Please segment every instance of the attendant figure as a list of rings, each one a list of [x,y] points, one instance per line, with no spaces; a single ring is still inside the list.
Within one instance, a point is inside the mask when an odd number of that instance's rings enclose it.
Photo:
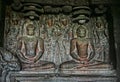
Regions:
[[[103,17],[97,17],[96,20],[96,24],[95,28],[96,26],[94,33],[95,33],[94,37],[95,35],[95,52],[96,56],[95,54],[95,59],[96,61],[105,62],[107,63],[109,60],[109,48],[108,35],[107,25],[106,22],[103,21],[106,21],[101,18]]]

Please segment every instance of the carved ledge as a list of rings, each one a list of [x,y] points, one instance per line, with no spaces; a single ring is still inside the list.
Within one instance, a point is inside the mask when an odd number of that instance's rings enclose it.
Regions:
[[[81,76],[83,77],[78,76],[62,77],[65,76],[65,75],[58,75],[57,76],[54,74],[47,74],[49,75],[45,74],[46,75],[42,74],[38,73],[40,72],[26,73],[14,72],[12,73],[11,73],[10,77],[10,81],[13,82],[29,82],[27,81],[32,82],[41,82],[39,81],[46,82],[55,82],[53,81],[58,82],[116,82],[116,77],[108,77],[94,76],[88,77],[90,76]],[[70,75],[66,75],[67,76],[68,76]]]

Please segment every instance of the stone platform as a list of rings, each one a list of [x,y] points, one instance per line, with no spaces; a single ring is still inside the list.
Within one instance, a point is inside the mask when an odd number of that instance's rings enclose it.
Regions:
[[[116,71],[115,70],[111,70],[101,69],[102,70],[98,69],[99,70],[95,69],[88,69],[74,70],[67,70],[63,69],[65,70],[61,70],[61,74],[66,75],[90,75],[97,76],[95,75],[106,76],[116,76]]]
[[[72,74],[74,75],[70,74],[56,73],[51,72],[51,73],[49,72],[48,74],[47,72],[45,73],[37,71],[31,72],[33,71],[29,72],[31,71],[22,71],[18,72],[12,72],[10,73],[8,78],[7,79],[8,82],[116,82],[117,78],[116,79],[116,75],[110,75],[112,76],[108,75],[110,76],[104,75],[105,76],[100,75],[88,75],[90,74],[86,75],[88,74],[84,75],[76,75]],[[98,72],[94,73],[96,74]]]

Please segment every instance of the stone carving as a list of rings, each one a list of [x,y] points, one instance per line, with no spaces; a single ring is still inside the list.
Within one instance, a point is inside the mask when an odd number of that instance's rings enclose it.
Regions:
[[[95,12],[98,14],[102,14],[106,12],[107,11],[107,7],[106,7],[103,5],[99,5],[98,8],[95,8]]]
[[[33,24],[29,24],[26,26],[26,30],[27,34],[26,32],[27,35],[20,37],[19,36],[18,43],[18,51],[19,55],[18,53],[17,55],[21,61],[22,63],[22,70],[30,70],[34,69],[32,70],[48,69],[55,68],[55,67],[54,63],[46,61],[44,61],[40,60],[40,59],[44,52],[44,42],[42,38],[35,36],[35,26]]]
[[[108,30],[107,21],[105,17],[99,16],[96,15],[96,17],[92,16],[90,19],[91,13],[91,8],[88,6],[77,6],[79,7],[73,6],[75,7],[61,5],[59,8],[59,6],[43,5],[39,5],[36,3],[26,3],[28,2],[24,3],[23,7],[27,7],[23,10],[24,13],[17,14],[17,12],[12,12],[11,11],[12,15],[7,17],[6,19],[5,34],[5,40],[4,47],[11,52],[18,58],[21,65],[22,70],[18,72],[19,76],[22,76],[21,72],[24,73],[28,73],[28,76],[30,76],[28,72],[30,71],[36,73],[37,70],[41,75],[41,71],[45,73],[51,73],[51,71],[53,71],[52,73],[58,74],[60,71],[60,73],[71,74],[83,75],[94,74],[102,74],[106,73],[110,74],[112,72],[106,68],[111,68],[111,66],[109,63],[109,53],[108,34]],[[52,11],[49,10],[44,12],[38,13],[36,9],[47,9],[47,7],[52,7],[51,10],[54,9],[60,9],[60,11],[56,11],[56,13]],[[35,19],[34,16],[35,15],[32,11],[32,14],[29,13],[29,8],[34,10],[37,15],[37,20],[35,16]],[[27,15],[27,11],[29,14],[26,16],[30,16],[33,18],[24,18],[25,12]],[[68,8],[70,12],[65,12],[66,8]],[[40,76],[37,72],[36,76]],[[64,68],[67,72],[64,72]]]
[[[88,32],[89,30],[82,26],[85,26],[83,25],[79,25],[81,26],[76,29],[76,31],[77,37],[72,39],[71,41],[70,54],[73,59],[74,60],[68,61],[67,61],[61,64],[60,66],[61,70],[67,69],[70,70],[82,70],[80,71],[84,70],[82,69],[83,67],[85,71],[87,68],[87,70],[91,69],[95,70],[97,69],[101,70],[102,69],[107,70],[112,69],[112,66],[110,65],[109,58],[109,48],[108,37],[108,33],[106,27],[107,29],[107,24],[104,18],[105,17],[97,17],[96,20],[96,25],[94,29],[94,36],[90,37],[89,35],[88,37]]]
[[[30,2],[28,3],[34,3],[46,5],[47,4],[52,5],[56,5],[57,3],[57,6],[66,5],[78,6],[81,5],[89,5],[89,1],[87,0],[78,0],[80,1],[74,0],[65,0],[67,1],[61,0],[51,0],[47,1],[47,0],[42,1],[42,0],[37,1],[35,0],[36,1],[29,0],[31,1],[27,0],[22,1],[24,0],[20,1],[24,3]]]
[[[44,11],[42,7],[40,7],[42,6],[35,3],[24,3],[23,10],[22,11],[24,14],[23,13],[24,17],[28,17],[30,19],[39,19],[39,14],[37,13],[43,13]]]
[[[77,29],[76,33],[77,31],[77,39],[73,39],[71,42],[71,48],[70,53],[73,58],[80,61],[81,63],[86,64],[88,63],[88,59],[87,58],[88,54],[87,53],[88,43],[88,39],[86,38],[87,34],[86,36],[87,32],[87,30],[81,26]],[[79,57],[76,57],[77,55],[78,54]],[[75,51],[77,51],[77,54],[76,53]],[[78,50],[75,50],[76,49]]]
[[[43,58],[43,59],[47,60],[46,59],[51,61],[58,65],[64,61],[68,60],[70,58],[66,56],[68,55],[69,57],[68,53],[69,54],[70,39],[72,39],[72,28],[69,26],[71,26],[69,18],[70,17],[62,14],[59,15],[44,15],[44,18],[41,18],[46,20],[44,22],[42,19],[43,24],[40,29],[40,32],[42,36],[40,37],[44,38],[45,50]]]
[[[66,63],[61,64],[60,68],[61,66],[61,68],[70,69],[78,69],[88,65],[89,60],[88,55],[88,49],[89,41],[87,33],[88,35],[88,31],[85,26],[81,25],[77,28],[76,35],[77,33],[77,38],[75,38],[71,40],[71,44],[69,45],[71,45],[70,50],[70,55],[72,56],[73,60],[65,62]]]
[[[43,24],[40,29],[41,35],[41,36],[44,40],[44,45],[45,43],[44,48],[45,46],[45,51],[43,57],[44,60],[48,60],[51,61],[55,63],[54,61],[54,57],[55,51],[51,51],[55,49],[53,46],[55,46],[55,40],[54,35],[55,37],[54,32],[55,28],[54,25],[54,21],[52,17],[53,16],[47,16],[49,17],[43,16],[44,18],[43,17],[44,21],[42,19]]]
[[[94,32],[94,35],[95,39],[94,37],[95,50],[95,54],[96,54],[94,59],[98,61],[104,62],[108,63],[109,61],[109,44],[108,39],[109,39],[108,35],[108,31],[107,26],[108,28],[107,23],[104,17],[98,17],[97,16],[96,21]]]
[[[57,55],[57,54],[61,57],[60,61],[61,61],[59,64],[68,59],[67,58],[66,56],[69,54],[70,40],[72,38],[72,34],[70,37],[70,33],[71,29],[69,26],[70,26],[69,22],[70,22],[67,17],[66,19],[64,15],[62,16],[63,15],[59,16],[62,17],[58,20],[61,20],[59,22],[61,23],[57,23],[57,27],[55,28],[57,28],[56,35],[56,39],[57,37],[56,42],[57,51],[56,52],[58,51],[60,53],[55,54]]]
[[[8,33],[7,36],[8,37],[6,47],[7,45],[7,49],[13,52],[16,52],[17,46],[17,38],[15,37],[18,37],[19,31],[18,20],[12,20],[11,23],[12,23]]]
[[[5,37],[3,38],[5,38],[4,42],[4,46],[5,48],[13,53],[16,53],[17,47],[17,39],[20,33],[20,29],[21,25],[19,24],[21,24],[21,20],[19,20],[19,15],[16,13],[12,11],[12,12],[8,14],[10,15],[6,17],[5,21],[6,25],[5,23],[6,27],[5,25],[5,30],[4,34],[5,32]]]
[[[71,21],[76,22],[79,24],[77,25],[72,25],[74,26],[73,31],[73,37],[74,37],[71,41],[70,46],[71,44],[70,49],[70,54],[73,59],[73,60],[65,62],[62,64],[60,66],[61,69],[74,69],[72,70],[77,69],[79,69],[85,67],[89,65],[89,59],[88,48],[90,48],[90,41],[88,35],[88,29],[85,25],[85,23],[87,23],[89,19],[89,17],[87,16],[89,16],[91,12],[90,13],[90,8],[87,6],[82,6],[78,7],[74,7],[73,10],[73,20]]]
[[[13,9],[17,10],[21,9],[23,5],[22,4],[20,1],[21,0],[13,0],[12,7]]]
[[[20,65],[20,61],[19,63],[17,56],[16,58],[15,54],[12,53],[5,49],[1,48],[0,49],[0,70],[2,71],[1,75],[2,77],[1,78],[1,82],[6,82],[6,78],[9,72],[12,71],[20,71],[21,66]]]

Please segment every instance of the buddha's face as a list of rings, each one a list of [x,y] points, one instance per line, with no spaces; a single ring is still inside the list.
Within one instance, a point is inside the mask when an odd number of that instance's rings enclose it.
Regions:
[[[81,38],[86,37],[86,29],[84,28],[79,28],[81,27],[78,28],[76,34],[77,32],[77,36]]]
[[[30,36],[34,35],[34,31],[35,29],[33,25],[31,24],[27,26],[27,35],[31,35]]]

